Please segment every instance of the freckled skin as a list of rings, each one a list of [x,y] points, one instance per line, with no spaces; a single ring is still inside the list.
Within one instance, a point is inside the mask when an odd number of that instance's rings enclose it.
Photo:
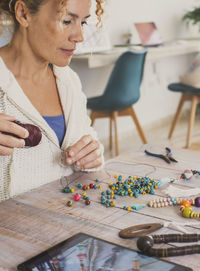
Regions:
[[[42,5],[38,13],[30,17],[29,26],[27,36],[28,43],[33,52],[36,57],[40,58],[40,60],[45,60],[58,66],[65,66],[69,64],[72,56],[68,56],[61,51],[61,49],[65,49],[70,50],[75,49],[77,42],[83,41],[82,25],[81,24],[85,17],[89,15],[90,11],[91,1],[89,0],[69,0],[67,4],[67,10],[70,12],[78,15],[78,18],[75,19],[68,15],[63,15],[57,1],[51,0],[46,3]],[[72,22],[68,25],[65,25],[62,20],[69,20]]]

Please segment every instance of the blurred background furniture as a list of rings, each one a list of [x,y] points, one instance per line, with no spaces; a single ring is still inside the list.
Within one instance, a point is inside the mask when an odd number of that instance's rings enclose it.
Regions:
[[[187,136],[186,141],[186,148],[189,148],[190,144],[191,137],[193,125],[194,124],[195,116],[196,111],[198,103],[200,103],[200,90],[199,88],[195,88],[191,86],[182,84],[180,83],[173,83],[168,85],[168,89],[174,92],[178,92],[182,93],[182,94],[176,113],[174,118],[172,124],[169,134],[168,138],[170,139],[171,138],[176,125],[178,121],[185,101],[191,101],[190,117],[189,120]]]
[[[146,48],[141,50],[127,51],[120,56],[116,62],[114,67],[112,71],[105,89],[102,95],[96,97],[88,98],[87,104],[87,108],[91,110],[90,116],[92,121],[91,125],[95,124],[94,123],[95,119],[100,118],[110,118],[110,149],[112,149],[112,124],[114,121],[115,135],[115,151],[117,156],[119,153],[118,137],[117,128],[117,116],[131,116],[135,124],[143,143],[147,143],[147,141],[141,126],[132,105],[138,101],[140,97],[140,87],[143,75],[144,68],[145,58],[147,52]]]

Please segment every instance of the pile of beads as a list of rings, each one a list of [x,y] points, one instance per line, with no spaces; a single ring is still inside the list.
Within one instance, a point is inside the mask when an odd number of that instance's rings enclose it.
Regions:
[[[170,206],[180,205],[180,203],[181,203],[183,199],[181,198],[174,198],[170,197],[172,198],[160,198],[153,200],[149,202],[148,201],[148,205],[149,207],[158,208]]]
[[[121,175],[114,174],[114,178],[117,180],[116,183],[110,183],[108,184],[109,188],[104,192],[101,193],[101,203],[105,205],[107,207],[114,207],[116,202],[112,200],[117,198],[115,197],[118,195],[123,197],[124,196],[128,196],[138,198],[139,194],[143,194],[143,195],[148,193],[150,194],[154,194],[154,189],[158,188],[157,182],[156,182],[152,178],[148,177],[130,176],[126,179],[124,181]],[[145,207],[140,205],[141,206],[127,206],[129,207],[124,206],[123,209],[129,211],[133,209],[136,210],[140,210],[138,209]]]
[[[200,197],[198,197],[193,200],[183,200],[180,205],[180,211],[181,211],[183,216],[187,218],[200,218],[200,213],[195,213],[191,208],[190,209],[191,205],[198,207],[200,207]]]
[[[114,195],[114,192],[109,190],[106,190],[106,192],[103,191],[101,194],[101,204],[102,204],[106,205],[107,209],[109,207],[114,207],[115,205],[115,201],[112,200],[112,199],[116,199],[116,195]],[[110,200],[111,198],[111,201]]]
[[[151,178],[149,177],[129,176],[126,180],[122,180],[122,176],[120,174],[119,176],[115,175],[114,177],[117,178],[117,182],[115,183],[111,183],[109,184],[109,188],[116,194],[121,196],[125,196],[129,195],[130,197],[135,196],[133,197],[138,198],[139,194],[143,194],[143,195],[148,193],[150,194],[154,194],[154,189],[157,189],[158,187],[157,183]]]
[[[191,179],[193,175],[200,175],[200,171],[194,170],[185,170],[181,175],[180,179],[187,180]]]

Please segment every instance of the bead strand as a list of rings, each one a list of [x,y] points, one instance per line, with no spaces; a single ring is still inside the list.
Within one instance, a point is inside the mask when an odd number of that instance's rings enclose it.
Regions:
[[[200,213],[198,213],[194,212],[192,208],[190,208],[191,206],[192,205],[196,207],[200,207],[200,197],[198,197],[193,200],[183,200],[180,205],[180,210],[182,213],[182,215],[186,218],[200,218]]]
[[[170,206],[180,205],[180,204],[183,199],[181,198],[160,198],[153,200],[149,202],[148,201],[148,205],[149,207],[158,208]]]

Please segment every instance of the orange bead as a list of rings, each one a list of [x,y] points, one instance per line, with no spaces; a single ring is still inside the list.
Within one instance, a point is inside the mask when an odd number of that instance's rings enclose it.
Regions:
[[[189,201],[185,200],[184,199],[181,203],[181,205],[185,206],[186,208],[190,208],[191,207],[191,203]]]

